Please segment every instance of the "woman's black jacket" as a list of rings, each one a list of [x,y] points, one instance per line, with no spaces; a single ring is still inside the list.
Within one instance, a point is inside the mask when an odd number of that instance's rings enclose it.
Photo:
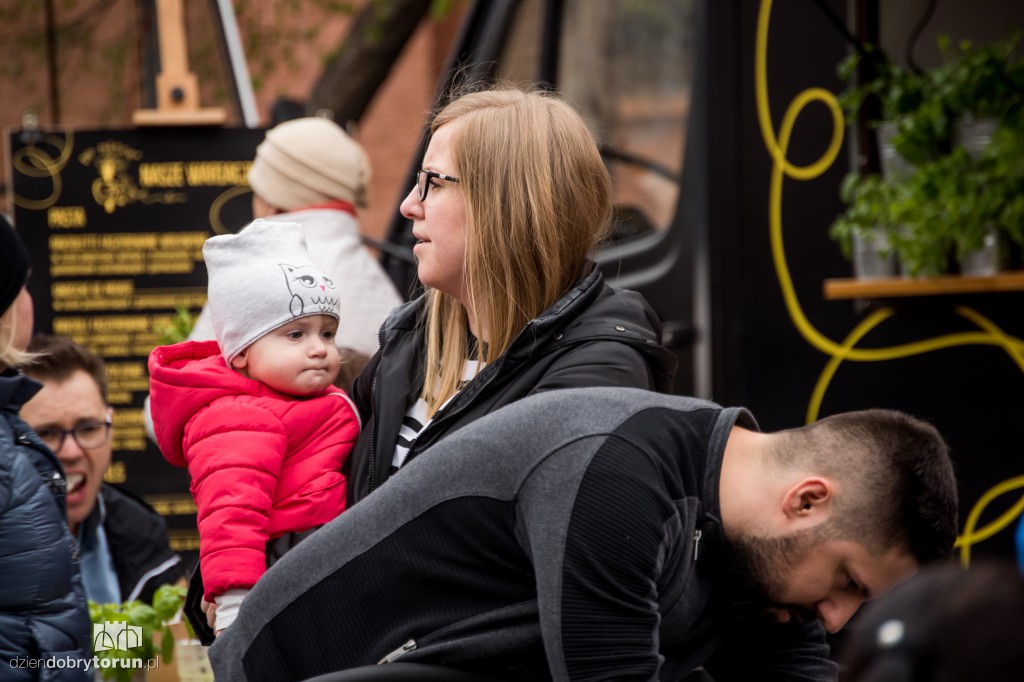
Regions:
[[[661,345],[661,323],[641,294],[609,287],[595,266],[562,298],[526,325],[505,352],[476,376],[433,419],[415,441],[406,458],[406,462],[442,437],[501,407],[532,394],[550,390],[596,386],[618,386],[670,392],[677,358]],[[347,463],[349,507],[360,500],[387,480],[399,430],[408,407],[418,398],[423,381],[425,296],[395,308],[380,330],[380,349],[354,383],[352,395],[363,421],[363,431]]]

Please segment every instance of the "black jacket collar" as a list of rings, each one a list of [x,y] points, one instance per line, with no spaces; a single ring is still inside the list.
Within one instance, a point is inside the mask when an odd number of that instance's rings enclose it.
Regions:
[[[9,368],[0,373],[0,405],[5,409],[12,409],[16,412],[20,411],[21,407],[41,389],[42,385],[30,378],[23,375],[18,369]]]

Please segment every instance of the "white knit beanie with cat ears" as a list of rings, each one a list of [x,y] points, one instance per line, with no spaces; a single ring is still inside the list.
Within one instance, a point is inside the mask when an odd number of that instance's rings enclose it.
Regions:
[[[286,211],[291,211],[335,200],[343,200],[366,209],[371,166],[363,148],[337,124],[325,118],[307,117],[283,122],[267,132],[264,140],[257,148],[255,158],[248,175],[248,181],[255,194],[273,207]]]
[[[229,365],[233,358],[258,339],[275,329],[298,318],[324,314],[339,318],[339,299],[334,283],[309,259],[302,226],[296,223],[272,222],[258,219],[236,234],[215,236],[205,241],[203,253],[208,272],[208,304],[215,335],[224,358]]]

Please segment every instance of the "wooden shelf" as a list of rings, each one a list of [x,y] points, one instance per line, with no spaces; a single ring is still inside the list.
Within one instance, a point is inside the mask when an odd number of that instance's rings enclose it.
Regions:
[[[852,299],[894,298],[945,295],[1024,291],[1024,271],[1016,271],[989,276],[964,276],[954,275],[919,279],[902,277],[866,280],[851,278],[825,280],[823,285],[824,297],[828,300]]]

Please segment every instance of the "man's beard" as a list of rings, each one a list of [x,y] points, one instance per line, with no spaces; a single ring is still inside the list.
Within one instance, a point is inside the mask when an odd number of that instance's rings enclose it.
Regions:
[[[805,606],[782,603],[790,569],[810,552],[817,543],[820,534],[818,529],[810,529],[793,534],[779,537],[743,535],[730,539],[729,544],[731,552],[726,558],[724,591],[726,611],[736,620],[744,620],[768,617],[768,610],[772,608],[788,609],[797,620],[806,621],[815,619],[817,614]]]

